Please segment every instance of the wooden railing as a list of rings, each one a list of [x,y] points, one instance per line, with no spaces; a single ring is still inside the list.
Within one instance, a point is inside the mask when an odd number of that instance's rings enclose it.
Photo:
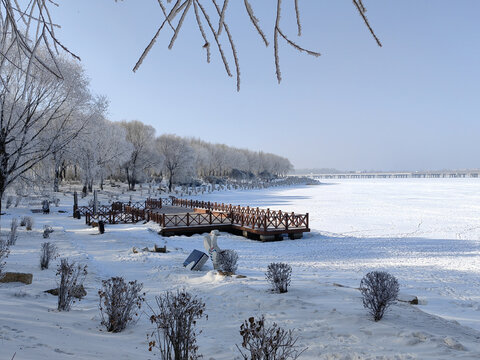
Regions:
[[[131,202],[125,203],[119,202],[115,202],[108,206],[106,205],[102,205],[98,206],[96,214],[94,212],[93,206],[85,206],[77,207],[76,210],[81,216],[85,216],[85,221],[89,226],[94,221],[103,221],[110,224],[123,223],[131,223],[146,219],[147,212],[151,209],[156,209],[161,208],[163,201],[162,199],[148,199],[144,202]]]
[[[303,214],[287,213],[265,209],[245,207],[194,200],[170,198],[166,199],[148,199],[144,202],[128,203],[114,203],[110,206],[99,206],[96,215],[93,214],[93,207],[79,207],[78,210],[84,213],[86,223],[90,225],[93,220],[107,222],[111,224],[122,223],[133,223],[143,220],[154,221],[164,228],[204,226],[211,225],[230,225],[245,229],[251,229],[265,232],[282,230],[300,230],[309,228],[309,214]],[[169,203],[174,206],[207,210],[203,213],[167,214],[153,211]]]
[[[225,213],[227,217],[231,219],[232,225],[237,225],[254,229],[262,229],[265,231],[272,229],[277,230],[282,229],[289,230],[287,229],[309,228],[309,214],[284,213],[281,211],[273,211],[269,209],[252,208],[248,206],[244,207],[221,203],[182,199],[173,199],[173,205],[183,207],[205,209],[211,212],[221,212]]]

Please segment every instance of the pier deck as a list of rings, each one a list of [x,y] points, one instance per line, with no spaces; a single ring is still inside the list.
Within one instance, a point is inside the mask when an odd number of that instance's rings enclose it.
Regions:
[[[286,213],[281,211],[272,211],[268,209],[253,208],[214,203],[201,201],[170,198],[168,199],[148,199],[144,203],[113,203],[111,208],[104,206],[98,209],[96,214],[93,214],[93,210],[85,207],[76,209],[80,214],[85,214],[86,224],[91,224],[92,220],[101,221],[112,224],[122,222],[137,222],[143,220],[157,222],[161,227],[160,233],[162,236],[187,235],[209,232],[213,230],[224,231],[254,239],[265,241],[280,240],[287,236],[292,239],[302,238],[304,232],[309,232],[309,214]]]

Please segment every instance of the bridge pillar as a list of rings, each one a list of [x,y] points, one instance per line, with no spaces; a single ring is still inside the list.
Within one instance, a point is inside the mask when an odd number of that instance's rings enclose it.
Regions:
[[[274,241],[275,239],[275,235],[260,235],[260,240],[263,242],[270,241]]]
[[[290,232],[289,237],[291,240],[300,239],[303,237],[303,233],[299,232],[301,233],[291,233]]]

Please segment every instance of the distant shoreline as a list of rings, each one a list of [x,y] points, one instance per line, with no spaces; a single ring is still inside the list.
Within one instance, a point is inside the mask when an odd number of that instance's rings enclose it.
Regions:
[[[480,178],[480,170],[443,170],[441,171],[435,171],[393,172],[351,172],[339,173],[312,173],[302,175],[318,179],[359,179],[392,178]],[[302,176],[299,174],[294,174],[297,176]]]

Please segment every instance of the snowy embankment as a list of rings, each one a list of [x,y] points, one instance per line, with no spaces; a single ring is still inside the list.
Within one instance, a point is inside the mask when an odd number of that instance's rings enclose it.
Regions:
[[[201,320],[198,325],[204,331],[198,336],[199,349],[206,359],[240,359],[235,344],[240,344],[239,326],[247,317],[265,314],[268,321],[274,321],[283,327],[297,329],[298,345],[308,348],[300,359],[475,359],[480,357],[480,229],[476,224],[480,218],[478,202],[480,183],[475,180],[382,180],[346,181],[333,185],[243,192],[239,191],[210,194],[208,200],[310,213],[312,232],[300,240],[264,243],[222,233],[218,246],[237,250],[239,254],[239,273],[248,276],[244,279],[217,276],[209,262],[200,273],[184,270],[182,263],[193,248],[203,250],[203,236],[161,238],[155,232],[157,224],[109,225],[104,235],[98,235],[96,230],[85,226],[83,220],[75,220],[57,210],[71,210],[71,197],[61,197],[61,206],[48,215],[30,213],[27,207],[8,210],[8,215],[2,218],[2,230],[13,216],[32,215],[35,221],[34,230],[30,233],[23,228],[7,262],[7,270],[34,273],[33,285],[0,284],[0,358],[9,359],[16,352],[16,359],[147,359],[159,358],[148,352],[146,335],[151,329],[146,305],[138,322],[119,334],[110,334],[101,329],[97,292],[103,279],[118,275],[144,283],[148,302],[153,306],[154,296],[171,289],[184,288],[205,300],[208,320]],[[42,292],[55,286],[55,263],[49,270],[39,271],[39,253],[44,223],[53,226],[55,231],[49,238],[58,245],[60,254],[88,265],[88,274],[85,285],[88,295],[65,313],[56,312],[56,297]],[[372,321],[362,306],[359,292],[355,289],[366,272],[375,269],[386,270],[397,276],[401,284],[401,292],[418,296],[422,303],[418,306],[397,302],[378,324]],[[268,263],[283,260],[293,266],[292,284],[287,294],[272,294],[264,276]],[[142,248],[166,244],[169,253],[132,253],[132,247]],[[335,283],[352,287],[337,287]]]

